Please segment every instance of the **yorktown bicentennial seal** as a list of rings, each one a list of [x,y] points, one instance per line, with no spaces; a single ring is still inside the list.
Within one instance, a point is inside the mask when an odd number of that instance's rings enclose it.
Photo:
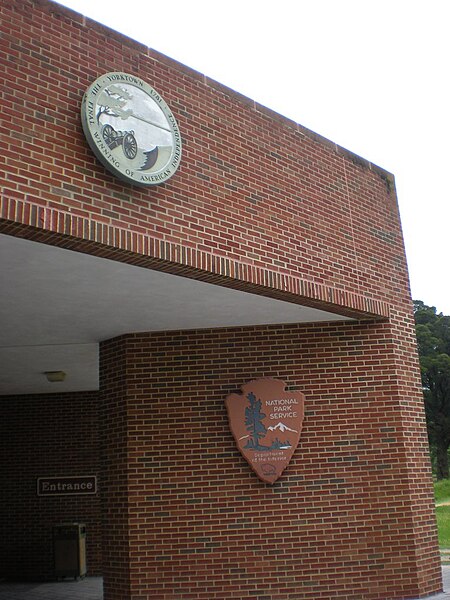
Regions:
[[[181,136],[175,117],[159,93],[137,76],[119,72],[111,72],[103,75],[94,81],[84,94],[81,111],[81,120],[85,136],[94,153],[107,169],[124,181],[144,186],[160,184],[168,180],[178,168],[181,158]]]

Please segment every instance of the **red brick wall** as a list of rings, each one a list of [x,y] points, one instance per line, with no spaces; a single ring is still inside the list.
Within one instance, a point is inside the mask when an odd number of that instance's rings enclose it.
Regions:
[[[100,475],[100,448],[98,434],[98,392],[85,393],[2,397],[0,403],[0,480],[0,577],[23,579],[48,579],[54,576],[52,531],[55,525],[65,522],[76,522],[87,523],[86,546],[88,574],[93,575],[101,573],[101,511],[100,496],[37,497],[37,477]]]
[[[399,281],[403,298],[407,292],[406,268],[392,177],[380,169],[207,78],[49,1],[12,0],[1,4],[2,123],[0,131],[5,152],[0,155],[4,204],[20,202],[14,220],[24,220],[23,207],[47,207],[55,210],[52,221],[41,224],[46,229],[55,230],[59,213],[86,218],[97,224],[144,234],[156,239],[284,273],[389,302],[397,298]],[[84,138],[80,122],[80,105],[83,93],[93,80],[106,71],[131,70],[160,91],[178,119],[183,141],[183,160],[178,173],[164,185],[145,190],[119,182],[97,161]],[[95,238],[95,226],[79,233],[79,237]]]
[[[104,537],[103,553],[104,569],[108,574],[104,579],[104,598],[115,597],[124,600],[130,598],[130,567],[129,563],[130,543],[130,518],[128,506],[129,483],[128,476],[129,472],[128,453],[134,451],[128,440],[127,397],[127,360],[122,341],[118,338],[105,344],[100,369],[101,376],[100,435],[104,460],[102,473],[103,489]]]
[[[105,374],[115,371],[115,353],[126,358],[125,387],[120,388],[121,410],[111,409],[107,429],[118,423],[123,436],[125,419],[129,452],[128,469],[120,475],[115,465],[107,495],[128,514],[131,598],[179,599],[221,599],[363,599],[410,598],[439,589],[440,567],[435,544],[435,527],[431,521],[432,501],[428,493],[429,467],[426,436],[418,405],[404,395],[404,383],[398,379],[394,332],[388,324],[360,323],[350,324],[325,324],[176,332],[124,336],[103,345]],[[228,426],[224,398],[250,379],[272,376],[286,381],[289,390],[299,389],[306,394],[306,414],[300,443],[288,469],[273,487],[258,480],[238,451]],[[108,403],[116,392],[105,376]],[[107,447],[113,452],[118,443],[114,435]],[[107,600],[123,598],[112,592]]]
[[[391,175],[286,119],[151,50],[46,0],[13,0],[0,2],[1,69],[0,231],[192,277],[346,313],[384,318],[379,324],[305,326],[176,335],[190,352],[184,352],[172,334],[136,338],[136,351],[129,348],[131,338],[104,347],[120,358],[122,378],[108,382],[102,406],[103,438],[105,452],[107,501],[107,594],[146,594],[157,564],[162,597],[203,598],[231,598],[230,581],[237,582],[234,597],[308,598],[347,597],[370,582],[374,598],[397,597],[437,590],[439,566],[407,270],[393,180]],[[95,159],[83,136],[79,115],[82,93],[101,73],[122,70],[137,74],[161,93],[179,121],[183,142],[183,161],[175,177],[157,188],[144,189],[120,183]],[[236,453],[224,421],[223,396],[259,374],[278,376],[305,391],[313,408],[307,417],[303,443],[291,472],[273,488],[261,487]],[[188,449],[179,437],[174,450],[177,478],[169,482],[171,458],[163,451],[150,461],[142,452],[154,431],[144,415],[148,398],[179,427],[187,416],[195,434]],[[225,453],[201,446],[197,420],[211,414]],[[264,542],[272,517],[282,517],[279,547]],[[263,562],[245,545],[247,531],[262,548]],[[191,466],[185,454],[192,446],[200,451],[201,460]],[[277,567],[270,582],[262,571],[275,559]],[[155,483],[169,510],[152,497]],[[154,340],[169,344],[172,353],[152,347]],[[106,373],[115,374],[113,359],[105,359]],[[128,550],[134,559],[130,576],[125,560]],[[155,478],[148,480],[153,459],[157,464]],[[246,503],[259,507],[253,520]],[[169,435],[169,418],[162,422],[164,434]]]

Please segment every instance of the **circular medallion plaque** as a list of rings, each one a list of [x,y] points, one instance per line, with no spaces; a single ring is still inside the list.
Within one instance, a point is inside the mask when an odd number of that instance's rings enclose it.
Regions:
[[[81,117],[84,133],[93,152],[106,168],[121,179],[130,183],[147,186],[163,183],[173,175],[179,166],[181,158],[181,138],[178,126],[174,116],[160,94],[139,77],[121,72],[111,72],[103,75],[94,81],[83,96]]]

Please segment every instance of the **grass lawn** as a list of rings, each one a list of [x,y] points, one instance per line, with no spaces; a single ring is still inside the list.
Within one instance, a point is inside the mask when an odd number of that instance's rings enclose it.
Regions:
[[[450,506],[446,505],[447,506],[437,506],[436,509],[439,545],[442,548],[450,548]]]
[[[437,504],[444,501],[450,501],[450,479],[444,479],[439,481],[435,482],[434,487],[435,500]]]
[[[446,502],[450,502],[450,480],[442,480],[434,483],[434,489],[436,505],[436,512],[438,532],[439,546],[442,548],[450,548],[450,505],[440,505],[440,503]]]

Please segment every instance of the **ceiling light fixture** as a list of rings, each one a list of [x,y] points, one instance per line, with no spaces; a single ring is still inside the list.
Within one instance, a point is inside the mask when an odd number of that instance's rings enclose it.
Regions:
[[[44,373],[48,381],[53,383],[56,382],[62,382],[64,381],[66,377],[66,373],[63,371],[46,371]]]

